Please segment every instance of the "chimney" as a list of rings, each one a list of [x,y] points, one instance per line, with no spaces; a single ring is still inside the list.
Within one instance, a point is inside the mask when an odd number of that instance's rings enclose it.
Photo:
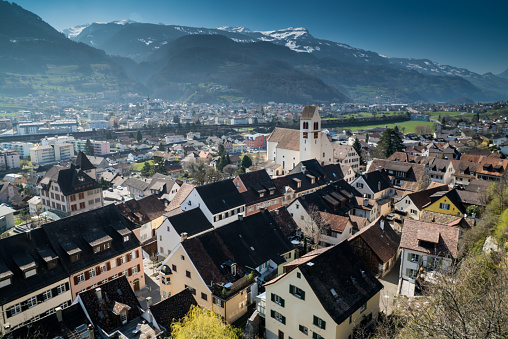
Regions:
[[[182,242],[187,239],[188,235],[188,233],[186,232],[182,232],[181,235],[181,242]]]
[[[303,166],[302,164],[301,171],[304,175],[306,171],[306,166]]]
[[[4,326],[4,334],[6,335],[10,334],[11,330],[11,326],[10,323],[5,323]]]
[[[381,189],[381,183],[382,182],[378,181],[378,191],[382,190]]]
[[[382,167],[381,166],[377,166],[377,170],[380,171],[382,170]]]
[[[63,320],[62,312],[62,308],[61,307],[57,307],[56,309],[55,307],[55,311],[57,318],[58,322],[62,322]]]
[[[364,198],[363,202],[363,206],[368,206],[369,200],[368,198]]]
[[[238,214],[238,220],[241,221],[242,221],[244,216],[242,214]]]
[[[30,241],[31,241],[31,231],[29,230],[27,231],[26,232],[27,240]]]
[[[152,306],[152,299],[151,297],[147,297],[146,300],[147,306],[148,308]]]
[[[384,219],[381,219],[380,222],[380,227],[383,232],[384,232]]]
[[[99,302],[102,302],[102,292],[100,287],[99,287],[95,289],[96,295]]]
[[[88,325],[89,339],[94,339],[94,329],[92,324],[90,324]]]

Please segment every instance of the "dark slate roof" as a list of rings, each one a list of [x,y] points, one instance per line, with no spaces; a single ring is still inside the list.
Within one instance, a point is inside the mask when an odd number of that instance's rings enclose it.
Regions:
[[[61,259],[56,256],[55,251],[49,244],[49,239],[45,232],[40,227],[31,231],[29,240],[27,234],[17,234],[7,238],[0,239],[0,279],[11,276],[11,284],[0,288],[0,305],[4,304],[55,283],[68,277],[61,263]],[[28,269],[37,267],[37,274],[25,279],[22,269]],[[49,270],[45,259],[58,259],[58,265],[54,268]]]
[[[122,277],[112,280],[100,286],[102,295],[102,301],[99,301],[95,289],[90,289],[79,294],[85,308],[93,324],[100,327],[108,333],[121,326],[122,324],[120,316],[114,313],[118,307],[119,303],[131,307],[128,311],[128,322],[140,316],[141,317],[140,304],[126,277]]]
[[[90,161],[86,155],[81,151],[80,150],[75,161],[75,163],[76,167],[82,169],[82,170],[86,170],[95,169],[95,167]]]
[[[263,211],[234,222],[198,236],[185,240],[182,244],[202,278],[208,284],[221,282],[226,283],[234,281],[243,275],[248,274],[256,268],[271,259],[278,264],[285,262],[281,255],[292,250],[293,246],[283,233],[269,212]],[[236,277],[231,275],[231,271],[223,265],[226,261],[230,261],[238,265]]]
[[[228,179],[201,186],[195,188],[204,202],[205,204],[212,214],[216,214],[245,204],[241,195],[235,186],[232,179]]]
[[[330,185],[328,185],[312,193],[301,196],[297,200],[306,210],[313,205],[321,212],[326,212],[331,214],[344,215],[357,204],[355,197],[361,197],[361,194],[344,180],[341,180]]]
[[[66,196],[102,187],[99,183],[73,164],[68,167],[57,165],[53,166],[46,174],[44,178],[40,182],[42,189],[47,190],[51,182],[56,182],[59,186],[62,193]]]
[[[158,324],[162,326],[167,331],[165,332],[170,334],[172,321],[178,321],[184,317],[190,309],[192,305],[199,306],[192,293],[189,289],[185,289],[180,292],[150,307],[151,312]]]
[[[286,207],[282,207],[275,210],[270,211],[270,213],[283,233],[287,237],[293,235],[298,228],[297,224],[291,215],[288,211]]]
[[[261,170],[245,173],[239,175],[239,178],[245,186],[247,190],[241,194],[246,204],[249,205],[255,204],[263,201],[270,200],[277,198],[282,196],[281,192],[276,187],[272,180],[266,171],[264,170],[265,169]],[[260,197],[260,192],[264,193],[262,197]]]
[[[175,229],[178,234],[185,232],[187,233],[189,237],[207,230],[213,229],[213,227],[201,210],[200,208],[194,208],[194,209],[182,212],[178,214],[168,217],[168,219],[171,224]]]
[[[383,217],[379,217],[372,223],[364,228],[348,239],[352,246],[355,247],[355,242],[361,238],[378,258],[379,258],[381,262],[385,263],[396,256],[400,241],[400,237]],[[381,227],[381,222],[383,222],[383,230]]]
[[[409,194],[408,196],[418,209],[420,210],[426,205],[431,202],[431,200],[430,196],[437,192],[442,191],[446,191],[448,190],[448,186],[444,184],[432,188],[424,190]]]
[[[331,183],[339,181],[343,178],[343,175],[339,165],[328,165],[323,167],[315,159],[302,161],[287,175],[272,179],[278,189],[283,193],[286,186],[291,188],[296,192],[300,192],[305,191]],[[305,166],[305,174],[302,170],[302,166]],[[312,183],[312,177],[314,177],[314,183]],[[301,183],[299,188],[297,182]]]
[[[352,247],[349,242],[345,241],[324,252],[309,261],[313,263],[312,267],[308,265],[309,262],[301,264],[298,267],[311,287],[313,291],[323,307],[337,324],[341,324],[344,321],[369,300],[383,288],[383,286],[366,267],[360,258],[354,252]],[[331,293],[332,288],[335,292],[336,296]]]
[[[114,205],[109,205],[104,207],[79,214],[46,224],[42,226],[49,239],[51,246],[68,272],[71,274],[91,266],[96,265],[128,251],[132,251],[140,246],[140,242],[132,231],[136,226],[122,215]],[[90,243],[104,238],[109,237],[112,239],[111,248],[95,254]],[[70,252],[81,251],[80,260],[70,263]],[[123,241],[123,236],[126,232],[130,233],[130,239],[126,242]]]
[[[131,187],[138,190],[143,191],[144,191],[149,187],[150,183],[144,180],[142,180],[135,178],[129,178],[124,181],[123,186],[127,187]]]
[[[80,304],[75,304],[63,309],[62,312],[62,322],[59,322],[55,313],[54,313],[26,326],[21,327],[11,332],[12,338],[30,338],[34,339],[53,338],[74,339],[79,338],[83,330],[88,328],[89,322]],[[5,337],[10,338],[10,335]]]
[[[365,173],[361,176],[365,181],[371,190],[375,193],[379,192],[391,187],[390,182],[390,180],[385,170],[377,170],[376,171]],[[379,187],[379,183],[380,185],[380,190]]]
[[[145,224],[149,222],[158,218],[164,214],[166,206],[154,195],[151,195],[139,200],[132,199],[126,202],[121,203],[116,206],[120,212],[120,213],[133,222],[139,225]]]

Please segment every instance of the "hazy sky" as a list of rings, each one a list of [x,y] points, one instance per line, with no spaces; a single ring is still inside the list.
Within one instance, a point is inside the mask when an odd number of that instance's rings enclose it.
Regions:
[[[16,3],[38,15],[58,30],[81,24],[129,19],[141,22],[172,24],[213,28],[220,26],[244,26],[254,30],[267,30],[291,27],[305,27],[315,37],[348,44],[354,47],[371,50],[383,55],[401,57],[427,58],[440,63],[466,68],[481,73],[491,72],[497,74],[508,68],[508,23],[506,19],[508,0],[384,0],[316,0],[312,1],[262,0],[251,1],[233,0],[17,0]]]

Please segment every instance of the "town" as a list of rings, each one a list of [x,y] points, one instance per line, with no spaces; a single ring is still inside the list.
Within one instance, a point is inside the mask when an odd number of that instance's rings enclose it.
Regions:
[[[172,326],[197,306],[210,311],[241,332],[244,338],[364,338],[380,334],[390,317],[405,307],[428,307],[421,300],[441,282],[454,282],[454,277],[484,217],[498,205],[500,215],[507,206],[503,199],[508,170],[508,103],[458,105],[354,104],[309,106],[288,104],[246,105],[178,104],[150,98],[123,104],[106,103],[103,97],[99,105],[78,109],[65,102],[52,103],[42,112],[27,109],[0,121],[0,168],[3,178],[0,183],[0,338],[170,338]],[[488,253],[504,246],[505,233],[487,235],[475,250]]]

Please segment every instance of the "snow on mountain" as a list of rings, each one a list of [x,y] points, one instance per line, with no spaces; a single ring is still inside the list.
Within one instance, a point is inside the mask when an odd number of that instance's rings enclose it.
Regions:
[[[63,30],[62,32],[67,38],[71,39],[77,37],[83,30],[89,26],[88,24],[84,25],[81,25],[68,28]]]
[[[222,27],[217,27],[217,31],[218,30],[235,33],[239,33],[250,32],[250,29],[249,29],[245,27],[238,27],[224,26],[220,26]]]

